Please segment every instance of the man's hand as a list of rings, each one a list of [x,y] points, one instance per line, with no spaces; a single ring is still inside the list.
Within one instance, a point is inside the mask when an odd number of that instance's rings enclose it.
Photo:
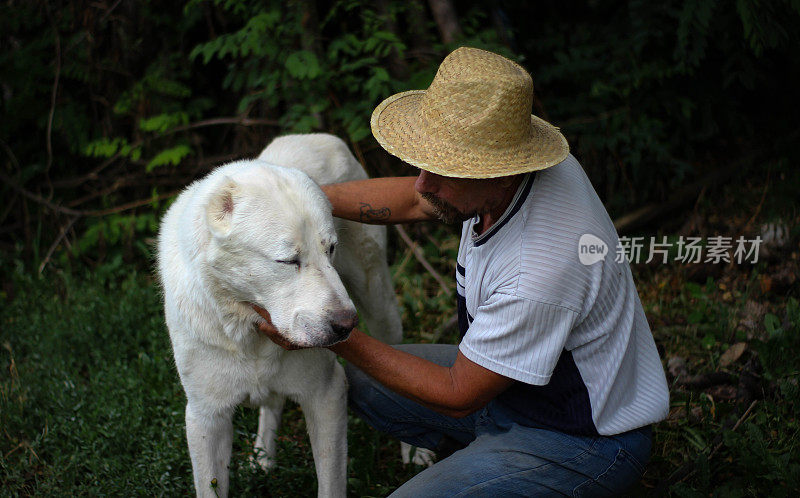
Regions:
[[[265,320],[257,324],[258,330],[268,337],[271,340],[285,350],[293,350],[302,349],[302,347],[291,343],[281,335],[276,327],[272,324],[270,315],[268,311],[256,305],[251,303],[251,307]]]

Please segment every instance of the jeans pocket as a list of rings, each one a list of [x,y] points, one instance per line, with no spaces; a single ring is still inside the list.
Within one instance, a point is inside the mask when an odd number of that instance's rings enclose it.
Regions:
[[[591,497],[614,496],[622,493],[635,484],[641,477],[644,471],[644,467],[640,461],[625,449],[619,449],[611,465],[607,468],[595,478],[588,480],[576,487],[573,491],[573,497]]]

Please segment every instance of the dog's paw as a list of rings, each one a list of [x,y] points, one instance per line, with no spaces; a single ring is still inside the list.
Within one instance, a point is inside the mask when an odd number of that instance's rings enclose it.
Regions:
[[[401,442],[401,455],[403,464],[407,464],[411,463],[418,465],[429,467],[435,463],[436,454],[431,450],[423,448],[415,447],[405,442]]]
[[[269,473],[271,469],[275,466],[276,462],[274,458],[267,456],[263,450],[257,450],[249,456],[250,465],[254,469],[261,468],[264,472]]]

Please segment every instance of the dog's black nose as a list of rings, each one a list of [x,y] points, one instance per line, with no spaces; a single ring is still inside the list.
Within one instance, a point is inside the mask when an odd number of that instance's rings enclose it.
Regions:
[[[342,339],[346,338],[358,322],[358,317],[356,311],[341,311],[335,313],[332,317],[331,322],[331,326],[334,334],[338,337]]]

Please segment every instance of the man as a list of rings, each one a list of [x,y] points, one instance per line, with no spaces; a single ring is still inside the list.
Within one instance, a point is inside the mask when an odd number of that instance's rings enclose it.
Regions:
[[[390,347],[354,329],[348,340],[329,348],[348,361],[351,407],[372,425],[413,445],[440,451],[454,443],[462,448],[406,482],[392,496],[482,496],[617,495],[640,478],[651,448],[651,424],[664,418],[668,409],[668,392],[663,369],[627,264],[602,249],[617,247],[618,238],[609,216],[558,129],[530,114],[533,91],[531,78],[523,68],[497,54],[461,47],[445,59],[428,90],[403,92],[378,105],[371,119],[373,134],[386,150],[421,170],[417,178],[386,178],[324,186],[336,216],[375,223],[400,223],[436,219],[463,222],[456,275],[461,339],[460,345],[406,345]],[[593,236],[594,261],[580,257],[585,235]],[[261,329],[284,347],[292,348],[271,327]]]

